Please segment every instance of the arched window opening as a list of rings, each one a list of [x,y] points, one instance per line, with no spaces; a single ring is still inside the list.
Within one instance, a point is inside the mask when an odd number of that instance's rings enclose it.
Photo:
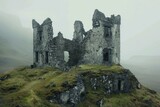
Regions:
[[[42,38],[42,31],[39,31],[39,39],[41,42]]]
[[[69,52],[68,51],[64,51],[64,61],[67,62],[69,61]]]
[[[35,59],[37,63],[38,61],[39,56],[38,52],[35,52]]]
[[[49,58],[48,51],[46,51],[45,54],[45,61],[47,65],[49,61],[49,60],[48,56]]]

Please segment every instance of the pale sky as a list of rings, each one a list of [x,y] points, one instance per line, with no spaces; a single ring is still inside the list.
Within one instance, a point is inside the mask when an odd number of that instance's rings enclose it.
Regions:
[[[0,12],[11,14],[17,16],[20,20],[22,25],[27,28],[32,29],[32,22],[31,24],[32,19],[36,19],[40,24],[48,17],[50,17],[53,22],[53,26],[54,34],[55,37],[60,30],[62,32],[64,37],[66,38],[70,38],[71,40],[73,33],[73,25],[75,20],[81,20],[83,23],[86,31],[92,28],[92,16],[95,9],[97,9],[104,13],[107,17],[113,14],[117,15],[121,15],[122,20],[121,25],[121,43],[130,40],[140,33],[145,31],[147,29],[152,26],[154,27],[155,23],[156,23],[160,22],[160,0],[0,0]],[[131,54],[129,53],[125,53],[125,50],[123,50],[123,43],[122,45],[122,51],[123,55],[127,54]],[[160,55],[160,51],[155,51],[154,55]],[[160,30],[155,33],[159,36],[159,34]],[[124,45],[124,49],[126,48]],[[121,56],[124,57],[126,56]]]

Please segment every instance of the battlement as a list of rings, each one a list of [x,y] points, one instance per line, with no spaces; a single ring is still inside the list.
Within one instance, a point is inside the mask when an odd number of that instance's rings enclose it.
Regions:
[[[104,64],[108,65],[113,64],[119,64],[120,62],[120,29],[121,19],[120,15],[115,16],[111,14],[111,17],[106,17],[103,13],[96,9],[94,13],[92,18],[92,22],[93,28],[88,31],[85,31],[84,27],[82,22],[78,20],[74,22],[74,28],[73,39],[71,40],[64,38],[62,33],[60,32],[59,31],[58,36],[54,37],[53,36],[53,31],[52,22],[50,18],[47,18],[41,25],[33,19],[32,21],[33,33],[33,62],[35,66],[51,66],[60,68],[64,70],[69,68],[70,67],[81,64],[100,64],[98,65]],[[67,52],[69,56],[68,61],[65,61],[65,52]]]

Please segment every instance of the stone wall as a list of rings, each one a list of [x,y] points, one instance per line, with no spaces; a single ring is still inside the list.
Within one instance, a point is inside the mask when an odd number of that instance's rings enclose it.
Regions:
[[[92,20],[92,22],[93,28],[89,31],[84,39],[82,46],[83,46],[84,53],[81,61],[82,63],[91,64],[119,64],[120,62],[120,17],[119,15],[117,16],[112,15],[111,18],[105,17],[105,15],[99,11],[97,10],[95,10]]]
[[[119,15],[117,16],[112,15],[111,17],[106,17],[103,13],[96,9],[93,15],[92,22],[93,28],[90,30],[86,32],[85,31],[83,27],[83,23],[80,21],[75,21],[74,26],[73,40],[71,40],[64,38],[62,33],[59,32],[57,36],[53,38],[53,32],[52,23],[51,19],[47,18],[41,25],[34,20],[32,21],[33,31],[33,53],[34,51],[33,56],[34,65],[37,66],[50,66],[57,67],[63,69],[67,69],[72,66],[74,66],[80,64],[111,64],[119,64],[120,62],[120,20],[121,20]],[[64,59],[64,51],[67,51],[69,54],[69,59],[67,63]]]
[[[33,53],[34,51],[33,56],[34,65],[35,64],[38,66],[42,66],[47,65],[48,62],[46,62],[46,55],[47,57],[46,53],[50,51],[48,45],[49,41],[53,39],[53,32],[52,23],[51,19],[47,18],[40,26],[35,20],[32,21],[33,31]]]

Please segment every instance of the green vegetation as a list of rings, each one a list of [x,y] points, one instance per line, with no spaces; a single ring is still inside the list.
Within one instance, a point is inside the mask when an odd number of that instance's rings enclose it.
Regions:
[[[0,78],[4,78],[5,77],[6,79],[0,81],[0,102],[4,102],[3,103],[0,107],[59,107],[61,106],[55,103],[51,103],[46,99],[50,96],[55,92],[61,92],[67,90],[75,85],[77,76],[80,74],[85,74],[85,81],[87,93],[86,94],[85,100],[81,102],[78,106],[79,107],[97,107],[97,103],[96,102],[101,99],[103,99],[104,105],[104,107],[141,107],[143,106],[148,107],[145,102],[153,103],[154,107],[159,107],[156,105],[160,105],[160,96],[156,93],[155,92],[144,87],[143,87],[132,92],[127,94],[118,94],[106,96],[103,91],[104,90],[99,89],[97,90],[93,90],[86,84],[88,84],[88,80],[87,78],[91,76],[99,76],[103,74],[112,73],[123,73],[124,69],[123,67],[116,65],[111,66],[89,65],[80,65],[80,66],[72,68],[71,70],[67,72],[63,72],[55,68],[48,67],[42,68],[36,68],[32,69],[28,67],[19,68],[0,74]],[[62,86],[66,83],[67,83],[67,87]]]

